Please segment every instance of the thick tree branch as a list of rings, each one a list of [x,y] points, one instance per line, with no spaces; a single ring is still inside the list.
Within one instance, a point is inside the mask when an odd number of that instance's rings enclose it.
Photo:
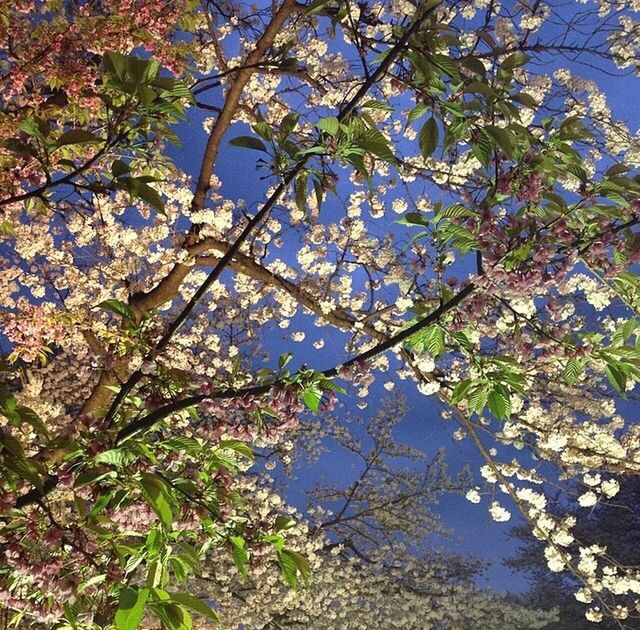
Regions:
[[[207,141],[191,206],[192,213],[201,210],[205,207],[207,193],[210,188],[210,181],[214,166],[217,159],[222,139],[235,117],[244,88],[256,70],[256,66],[272,45],[275,38],[290,15],[298,9],[294,0],[284,0],[279,10],[275,12],[273,18],[251,52],[247,57],[243,68],[239,69],[227,93],[223,108],[216,120]],[[82,408],[83,414],[96,414],[108,404],[113,395],[111,388],[121,382],[114,370],[107,370],[102,373],[90,396],[85,402]],[[179,283],[186,274],[178,264],[169,275]],[[118,401],[116,407],[112,407],[107,414],[112,415],[112,410],[116,408],[138,380],[134,380],[130,386],[128,380],[124,387],[129,387]],[[144,307],[137,311],[134,303],[134,313],[140,314]],[[196,238],[197,234],[193,229],[190,238]],[[134,371],[135,378],[139,379],[139,374]],[[257,218],[258,224],[261,218]]]

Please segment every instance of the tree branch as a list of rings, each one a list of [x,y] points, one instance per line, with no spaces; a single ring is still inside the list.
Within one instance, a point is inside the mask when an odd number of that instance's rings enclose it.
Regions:
[[[152,359],[165,349],[175,333],[190,316],[195,307],[231,261],[251,233],[268,215],[293,180],[301,173],[311,156],[307,154],[293,166],[258,212],[248,223],[189,301],[168,328],[146,359]],[[192,202],[192,209],[202,209],[209,185],[209,181],[222,136],[231,122],[233,115],[227,108],[227,102],[235,103],[234,112],[240,97],[241,91],[231,100],[233,85],[228,94],[225,107],[209,138],[202,165],[198,186]],[[338,120],[342,121],[348,118],[371,87],[381,79],[395,61],[411,38],[435,8],[431,7],[422,13],[404,33],[398,42],[393,46],[375,71],[363,83],[356,93],[340,111],[337,115]],[[140,370],[136,370],[122,386],[116,395],[106,415],[106,423],[112,422],[120,406],[128,394],[144,375]],[[257,45],[256,51],[266,39],[268,33],[272,40],[278,32],[273,30],[276,23],[280,27],[296,5],[286,0],[274,19]],[[247,66],[253,62],[250,56],[247,60]],[[247,70],[242,72],[252,72],[255,70]]]

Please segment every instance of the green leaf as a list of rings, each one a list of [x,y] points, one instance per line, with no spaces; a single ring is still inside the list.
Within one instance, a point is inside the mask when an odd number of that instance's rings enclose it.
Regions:
[[[95,308],[99,308],[103,310],[117,314],[127,319],[132,321],[135,319],[134,314],[130,306],[124,302],[116,299],[109,299],[98,304]]]
[[[218,613],[202,600],[186,593],[172,593],[171,598],[173,601],[186,607],[206,617],[215,621],[219,621],[219,617]]]
[[[285,353],[281,355],[280,355],[278,363],[279,369],[281,370],[285,368],[293,358],[293,354],[291,353]]]
[[[505,71],[509,72],[513,70],[518,67],[526,65],[531,58],[527,55],[521,52],[515,52],[502,61],[500,68]]]
[[[20,130],[29,135],[41,139],[43,139],[49,136],[51,130],[49,126],[49,123],[35,116],[31,116],[22,121],[19,127]]]
[[[123,79],[125,75],[127,57],[121,53],[113,52],[105,52],[102,60],[106,71],[112,78]]]
[[[0,414],[6,416],[11,425],[19,428],[24,423],[30,424],[38,433],[45,436],[49,435],[47,428],[42,420],[35,411],[28,407],[18,404],[17,399],[11,394],[0,389]]]
[[[241,536],[231,536],[229,539],[232,546],[232,554],[236,567],[243,575],[247,575],[247,565],[249,556],[245,541]]]
[[[148,177],[123,177],[121,176],[116,178],[115,183],[116,187],[127,192],[133,197],[138,198],[146,202],[158,211],[159,213],[164,214],[164,203],[157,191],[146,183],[149,179]]]
[[[83,582],[78,585],[78,593],[81,593],[91,586],[97,585],[103,583],[106,579],[106,574],[99,574],[93,576],[84,582]]]
[[[11,455],[17,459],[21,460],[26,459],[22,445],[13,436],[8,434],[6,431],[0,430],[0,444],[4,450],[8,451]]]
[[[171,598],[170,594],[166,590],[159,588],[151,588],[151,593],[154,599],[160,602],[170,602]]]
[[[587,183],[589,179],[588,175],[585,169],[579,164],[570,163],[564,165],[565,169],[579,179],[583,183]]]
[[[191,630],[193,623],[191,617],[185,609],[181,605],[168,602],[162,602],[161,604],[156,606],[156,612],[163,622],[167,630]]]
[[[370,177],[363,159],[359,154],[352,153],[344,157],[346,160],[355,167],[357,171],[365,177],[368,182],[371,190],[372,186],[371,177]]]
[[[447,207],[437,213],[437,219],[445,218],[449,218],[470,217],[475,216],[474,212],[465,207],[460,204],[454,204]]]
[[[307,560],[299,553],[295,551],[287,549],[277,550],[277,556],[282,572],[282,574],[286,582],[291,588],[296,589],[298,582],[298,574],[300,574],[304,581],[308,583],[310,572],[310,568]]]
[[[533,109],[537,109],[539,105],[537,101],[534,97],[527,93],[523,92],[514,95],[511,97],[514,101],[518,102],[528,108]]]
[[[463,65],[476,74],[482,77],[486,76],[486,69],[484,65],[481,60],[474,57],[466,57],[459,60],[462,65]]]
[[[329,4],[333,0],[314,0],[309,6],[305,12],[305,16],[310,16],[315,14],[323,10],[325,6]]]
[[[115,617],[115,623],[118,630],[137,630],[144,613],[144,607],[150,592],[148,588],[137,589],[126,586],[121,589],[118,607]]]
[[[631,337],[636,331],[640,325],[640,323],[636,320],[632,319],[625,322],[619,326],[611,337],[611,345],[616,347],[625,345]]]
[[[295,179],[294,186],[295,198],[296,206],[300,212],[305,213],[306,209],[307,187],[307,180],[305,175],[301,175]]]
[[[74,482],[74,488],[79,488],[108,478],[113,479],[117,477],[117,473],[114,471],[108,471],[90,470],[84,472],[77,476]]]
[[[0,146],[10,151],[19,155],[37,157],[37,151],[31,146],[17,139],[13,138],[9,138],[0,142]]]
[[[295,526],[296,522],[293,518],[286,516],[280,515],[276,517],[275,522],[274,528],[277,533],[281,531],[290,529]]]
[[[334,116],[319,119],[315,124],[316,127],[334,137],[336,136],[340,128],[340,124],[338,118]]]
[[[460,331],[447,331],[448,335],[456,341],[465,352],[472,353],[473,351],[473,345],[468,336],[464,332]]]
[[[491,161],[492,149],[492,144],[490,139],[484,134],[481,134],[475,139],[471,146],[471,152],[486,169]]]
[[[16,408],[16,413],[20,416],[21,421],[31,425],[36,431],[42,435],[47,436],[49,435],[48,429],[42,420],[36,412],[30,408],[19,404]]]
[[[366,101],[361,104],[361,108],[366,109],[372,109],[379,110],[387,112],[391,112],[395,111],[393,107],[387,103],[371,99]]]
[[[564,377],[568,385],[573,386],[579,379],[584,370],[586,359],[584,358],[575,357],[568,360],[564,369]]]
[[[623,364],[619,362],[607,361],[605,369],[605,372],[610,383],[619,394],[626,398],[626,394],[627,376],[622,368],[621,370]]]
[[[465,91],[471,93],[481,94],[485,96],[494,96],[494,91],[489,84],[484,81],[473,81],[465,86]]]
[[[322,185],[318,180],[314,180],[313,185],[318,211],[320,211],[322,206],[324,194],[323,190]]]
[[[489,390],[486,383],[481,383],[470,393],[467,399],[469,410],[476,413],[481,413],[487,403],[487,401]]]
[[[321,400],[322,394],[316,390],[312,389],[306,389],[303,394],[303,400],[305,404],[309,409],[315,413],[319,412],[319,407]]]
[[[142,473],[140,483],[144,497],[166,527],[170,529],[174,516],[173,506],[175,502],[165,481],[156,474],[148,473]]]
[[[423,126],[419,135],[419,144],[421,153],[424,158],[428,158],[434,153],[438,146],[439,140],[439,132],[436,120],[432,116]]]
[[[284,116],[280,124],[279,129],[279,137],[281,142],[287,139],[292,132],[295,128],[298,122],[300,115],[297,113],[290,112]]]
[[[622,164],[615,164],[608,169],[605,174],[606,177],[613,177],[625,173],[629,171],[629,166]]]
[[[130,166],[122,160],[116,159],[112,164],[111,168],[111,172],[114,178],[118,178],[131,172]]]
[[[413,335],[410,340],[410,344],[420,351],[426,349],[435,360],[440,357],[444,351],[445,347],[445,342],[444,331],[437,323]]]
[[[511,413],[510,394],[508,388],[501,384],[496,384],[489,393],[487,401],[489,409],[494,416],[499,420],[507,420]]]
[[[154,59],[145,59],[132,55],[127,55],[125,65],[127,77],[136,85],[140,87],[149,85],[156,79],[160,66],[159,62]]]
[[[41,471],[32,459],[27,458],[20,442],[4,430],[0,429],[0,444],[3,448],[0,452],[7,451],[3,455],[6,468],[26,479],[33,485],[40,490],[42,489]]]
[[[188,85],[183,81],[172,79],[156,78],[152,85],[157,85],[161,82],[166,81],[172,85],[168,90],[173,96],[190,102],[194,102],[194,96]]]
[[[513,138],[511,133],[506,129],[492,125],[488,125],[483,130],[488,136],[494,140],[497,145],[509,159],[513,158],[514,152]]]
[[[131,458],[130,454],[122,449],[111,449],[97,454],[94,458],[94,463],[105,463],[120,467],[124,466]]]
[[[230,140],[229,143],[232,147],[233,146],[252,149],[267,153],[267,149],[264,143],[260,140],[254,137],[250,136],[240,136]]]
[[[95,518],[109,503],[113,496],[112,492],[101,496],[95,501],[91,510],[87,516],[87,518],[89,521]]]
[[[474,381],[470,379],[466,379],[459,382],[454,389],[451,396],[451,404],[456,405],[465,399],[467,393],[472,385]]]
[[[413,107],[410,111],[408,115],[408,122],[413,122],[418,119],[422,117],[429,109],[427,105],[423,103],[419,103]]]
[[[156,190],[144,182],[137,180],[139,182],[129,191],[135,196],[146,202],[161,214],[165,214],[164,203],[159,194]]]
[[[369,129],[363,133],[358,140],[358,145],[366,151],[388,162],[393,163],[397,162],[396,158],[385,136],[377,129]]]
[[[151,562],[147,562],[147,570],[146,583],[149,588],[154,588],[162,583],[165,572],[164,563],[157,559],[156,559]],[[134,567],[128,568],[128,570],[132,570],[139,563],[135,562]],[[142,558],[138,557],[139,561]]]
[[[276,550],[280,550],[284,548],[285,540],[283,536],[276,534],[271,535],[264,535],[262,538],[263,541],[272,544]]]
[[[8,451],[14,458],[21,460],[25,460],[26,458],[23,448],[19,441],[12,436],[8,433],[4,431],[0,431],[0,444],[4,450]]]
[[[15,236],[15,233],[16,235],[15,229],[11,223],[7,221],[0,221],[0,234],[8,236]]]
[[[15,396],[2,389],[0,392],[0,413],[1,413],[11,420],[19,420],[19,417],[17,413],[17,400]]]
[[[56,148],[68,145],[92,143],[97,143],[102,142],[102,139],[97,136],[93,133],[84,129],[73,129],[63,133],[58,139],[56,144]]]
[[[429,218],[423,214],[418,212],[412,212],[405,214],[402,218],[397,221],[397,223],[405,225],[417,226],[421,226],[428,227],[430,222]]]
[[[427,349],[433,358],[435,359],[439,358],[445,349],[445,341],[444,330],[438,325],[434,325],[427,329],[428,332],[426,344]]]
[[[326,148],[323,146],[312,146],[300,152],[301,157],[302,156],[307,155],[317,155],[326,153]]]
[[[263,139],[269,142],[273,139],[273,133],[271,127],[265,120],[262,119],[252,125],[253,131]]]
[[[193,548],[186,543],[179,542],[178,544],[182,552],[178,556],[185,565],[193,572],[200,572],[201,566],[199,555],[199,551]]]
[[[243,456],[252,461],[254,461],[255,457],[253,452],[250,446],[246,443],[239,440],[222,440],[218,442],[218,449],[229,449]]]

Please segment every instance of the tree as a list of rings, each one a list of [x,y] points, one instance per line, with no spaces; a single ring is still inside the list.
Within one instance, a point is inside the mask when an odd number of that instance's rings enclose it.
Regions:
[[[528,573],[531,587],[527,595],[527,601],[536,606],[547,607],[557,606],[559,612],[559,625],[566,630],[585,628],[583,602],[585,594],[577,580],[565,574],[549,576],[544,551],[544,544],[523,527],[513,529],[513,535],[522,542],[516,556],[509,560],[508,564],[514,568]],[[638,564],[638,482],[636,477],[623,477],[620,481],[620,488],[614,503],[602,504],[594,507],[588,518],[576,522],[576,529],[580,539],[588,544],[596,544],[600,541],[607,540],[607,551],[626,566],[634,566]],[[612,628],[619,627],[615,620],[603,619],[601,627]],[[566,511],[567,506],[559,505],[552,510],[558,514]],[[590,623],[590,627],[598,627]]]
[[[190,583],[191,590],[220,604],[223,626],[340,628],[344,627],[467,628],[495,628],[496,624],[541,629],[556,615],[525,606],[515,598],[499,597],[477,588],[472,581],[484,570],[480,563],[448,552],[420,552],[415,542],[429,536],[431,550],[435,539],[447,531],[430,506],[445,492],[464,490],[470,484],[464,471],[454,480],[448,476],[441,452],[429,462],[423,453],[394,439],[391,432],[405,413],[405,402],[400,396],[384,400],[380,409],[364,428],[356,417],[350,427],[343,422],[314,423],[305,427],[305,435],[295,437],[302,459],[317,457],[317,438],[330,439],[355,456],[360,465],[352,483],[315,487],[311,493],[309,521],[285,505],[273,491],[274,480],[251,479],[253,490],[247,496],[264,522],[278,520],[287,533],[287,541],[310,563],[310,587],[293,590],[279,578],[277,565],[258,552],[253,569],[246,577],[233,568],[233,560],[205,562],[209,574]],[[277,452],[268,454],[269,461],[278,456]],[[277,515],[288,509],[288,518]]]
[[[118,0],[14,2],[0,8],[2,35],[2,184],[3,328],[7,343],[2,400],[2,603],[17,614],[16,623],[134,628],[153,614],[168,628],[190,628],[190,610],[216,618],[216,611],[178,586],[226,551],[242,573],[268,552],[290,586],[305,579],[309,567],[286,513],[268,517],[250,499],[255,483],[247,472],[254,456],[300,434],[310,413],[324,417],[346,393],[365,399],[376,378],[413,380],[422,394],[438,398],[457,427],[453,436],[470,439],[486,462],[480,472],[488,485],[465,490],[472,503],[490,494],[489,512],[499,522],[511,516],[495,494],[502,491],[544,543],[549,569],[568,571],[577,579],[592,622],[607,614],[622,625],[639,614],[630,601],[640,590],[639,570],[608,554],[605,541],[582,543],[572,515],[546,511],[549,483],[572,494],[581,478],[578,515],[617,494],[616,475],[638,474],[638,431],[617,412],[640,378],[638,339],[638,139],[616,120],[597,84],[576,74],[594,66],[612,74],[632,67],[638,44],[633,2],[586,3],[577,10],[564,4],[422,1],[296,3],[172,2]],[[394,596],[412,593],[432,612],[431,593],[415,592],[413,552],[407,560],[396,536],[389,565],[380,540],[369,550],[351,539],[354,562],[353,583],[364,580],[383,598],[394,581]],[[208,135],[195,181],[171,161],[176,122],[201,120]],[[310,337],[314,322],[343,349],[312,361],[278,342],[278,334],[294,325],[291,343]],[[470,598],[469,568],[462,578],[429,559],[414,570],[432,583]],[[381,498],[372,476],[351,488],[346,510],[367,510]],[[485,597],[482,610],[545,619]],[[324,489],[318,498],[338,502],[345,491]],[[561,58],[567,67],[546,75],[538,71]],[[333,532],[346,545],[345,521],[336,521]],[[308,537],[324,553],[327,541]]]

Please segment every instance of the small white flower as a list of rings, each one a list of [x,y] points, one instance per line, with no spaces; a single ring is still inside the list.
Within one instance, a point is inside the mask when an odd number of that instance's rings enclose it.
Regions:
[[[476,504],[480,503],[481,499],[481,496],[477,490],[478,489],[472,489],[467,492],[465,496],[467,500],[471,502],[472,503]]]
[[[140,368],[140,372],[145,375],[155,374],[157,370],[157,364],[153,361],[146,361],[142,363]]]
[[[586,619],[592,622],[597,623],[601,622],[603,618],[603,614],[598,607],[594,607],[596,608],[591,608],[586,611],[585,615]]]
[[[553,546],[549,546],[545,548],[545,556],[549,569],[553,572],[559,572],[563,570],[565,566],[565,562],[560,552]]]
[[[574,595],[575,599],[583,603],[589,604],[592,600],[592,595],[591,591],[587,588],[580,588]]]
[[[494,521],[499,522],[504,522],[508,521],[511,517],[510,512],[500,505],[498,502],[494,501],[489,509],[489,512]]]
[[[448,251],[444,257],[442,261],[442,265],[445,266],[451,265],[455,260],[455,255],[452,251]]]
[[[395,304],[397,312],[403,312],[410,308],[413,304],[413,300],[405,297],[401,297],[396,300]]]
[[[602,491],[604,495],[608,497],[612,497],[616,495],[620,490],[620,486],[618,481],[614,479],[610,479],[603,482],[601,486]]]
[[[578,503],[583,507],[591,507],[597,503],[597,495],[592,491],[588,491],[580,496],[578,499]]]
[[[488,465],[484,464],[480,469],[480,472],[483,478],[489,483],[496,483],[497,479],[494,473],[492,468]]]
[[[395,213],[401,214],[407,210],[407,202],[403,199],[395,199],[392,203],[392,208]]]
[[[417,387],[418,391],[424,395],[427,396],[431,395],[439,391],[441,387],[440,383],[436,381],[432,381],[427,383],[423,382],[419,383]]]
[[[601,477],[600,474],[598,474],[592,475],[588,473],[583,476],[583,481],[586,485],[594,487],[599,485],[601,481]]]

